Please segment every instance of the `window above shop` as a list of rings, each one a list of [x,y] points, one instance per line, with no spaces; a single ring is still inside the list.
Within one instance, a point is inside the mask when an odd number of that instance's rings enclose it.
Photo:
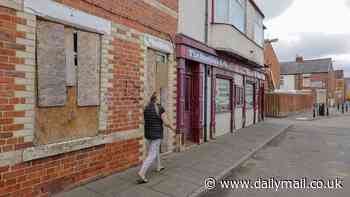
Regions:
[[[232,25],[238,29],[240,31],[244,33],[246,32],[245,25],[246,27],[246,0],[216,0],[214,5],[215,9],[214,18],[215,23],[223,23]]]
[[[259,45],[262,47],[264,43],[264,34],[263,17],[257,12],[255,12],[254,23],[254,41]]]

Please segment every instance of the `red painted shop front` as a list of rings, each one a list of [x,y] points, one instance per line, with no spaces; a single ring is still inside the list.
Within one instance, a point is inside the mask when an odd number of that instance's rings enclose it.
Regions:
[[[237,126],[236,115],[237,115],[236,108],[242,109],[239,115],[243,117],[245,112],[244,109],[245,104],[244,91],[244,81],[247,76],[254,79],[254,109],[254,122],[258,122],[259,117],[256,113],[261,105],[261,95],[256,89],[262,84],[263,74],[250,69],[248,64],[226,54],[223,54],[210,47],[183,35],[177,35],[176,40],[178,66],[177,67],[177,133],[181,138],[181,144],[184,145],[196,143],[198,144],[204,141],[213,139],[216,137],[243,127],[245,125]]]

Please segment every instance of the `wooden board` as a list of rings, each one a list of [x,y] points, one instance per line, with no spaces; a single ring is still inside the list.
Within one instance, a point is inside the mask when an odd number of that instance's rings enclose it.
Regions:
[[[66,103],[66,97],[67,99],[66,90],[65,75],[66,67],[64,39],[64,26],[59,24],[39,20],[37,24],[37,60],[38,82],[38,102],[39,106],[43,107],[62,106]]]
[[[168,87],[168,75],[169,77],[168,70],[168,64],[163,64],[157,63],[157,70],[156,85],[157,89],[166,88]]]
[[[63,107],[37,108],[36,111],[36,125],[35,140],[36,144],[48,144],[65,141],[78,138],[84,137],[95,136],[98,134],[98,107],[78,107],[76,103],[76,87],[68,87],[68,99],[67,104]]]
[[[100,61],[101,63],[100,53],[101,49],[100,44],[100,36],[97,34],[79,31],[78,34],[78,91],[77,100],[79,106],[95,106],[99,105],[99,92],[100,82],[99,78],[100,68]]]
[[[145,66],[145,75],[144,88],[145,100],[146,104],[149,102],[150,98],[154,91],[156,91],[156,85],[155,81],[156,75],[156,53],[154,50],[148,49],[147,50],[147,63]]]

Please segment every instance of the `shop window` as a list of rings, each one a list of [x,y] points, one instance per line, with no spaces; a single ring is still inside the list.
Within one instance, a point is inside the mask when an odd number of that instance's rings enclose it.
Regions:
[[[252,82],[248,81],[245,86],[245,91],[246,107],[248,109],[252,109],[254,106],[254,97],[253,90],[254,92],[254,87]]]
[[[216,79],[216,112],[218,113],[222,113],[231,111],[231,100],[230,95],[231,97],[230,86],[230,81],[225,79]]]
[[[57,142],[68,139],[97,135],[97,108],[99,104],[100,72],[100,49],[100,35],[93,33],[83,31],[52,22],[42,20],[38,20],[37,27],[37,55],[36,59],[37,63],[37,104],[36,131],[37,142],[43,144]]]

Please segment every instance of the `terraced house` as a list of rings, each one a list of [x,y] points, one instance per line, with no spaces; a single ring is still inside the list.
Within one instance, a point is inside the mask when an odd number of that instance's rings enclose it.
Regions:
[[[263,23],[264,15],[253,0],[179,0],[179,33],[176,38],[178,67],[178,95],[177,120],[178,132],[182,140],[182,144],[189,145],[213,139],[216,137],[256,123],[262,119],[264,91],[263,82],[265,78],[264,73],[264,27]]]
[[[142,114],[144,105],[154,90],[160,94],[161,101],[174,125],[176,116],[176,59],[174,55],[175,50],[173,42],[177,30],[178,4],[176,0],[0,0],[0,196],[48,196],[79,184],[123,170],[140,163],[144,152]],[[175,134],[166,130],[161,150],[165,152],[174,150]]]

